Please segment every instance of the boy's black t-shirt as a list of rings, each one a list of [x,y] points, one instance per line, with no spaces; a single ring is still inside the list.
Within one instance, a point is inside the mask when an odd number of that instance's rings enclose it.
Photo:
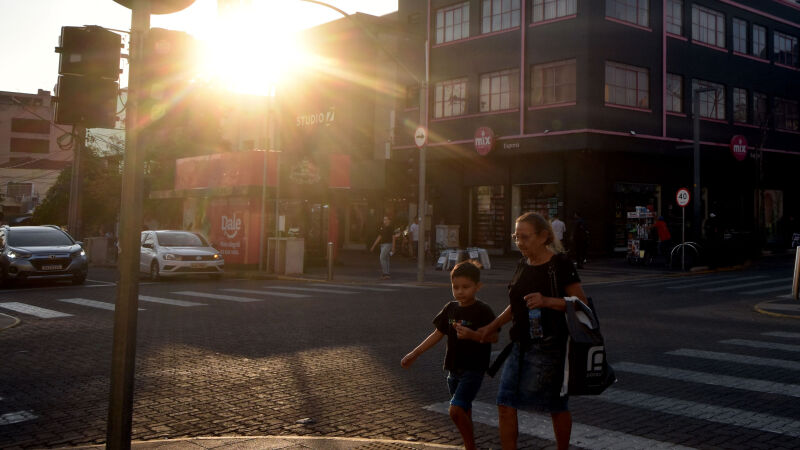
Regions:
[[[509,288],[509,297],[513,318],[513,323],[510,333],[511,340],[519,342],[528,342],[530,338],[528,311],[524,296],[528,294],[538,292],[547,297],[565,297],[565,286],[581,281],[572,262],[564,254],[555,254],[550,262],[537,266],[529,265],[524,257],[519,263]],[[542,317],[541,321],[544,338],[553,337],[559,342],[566,339],[568,332],[564,316],[564,312],[546,308],[542,308]],[[556,290],[553,289],[551,271],[555,271]]]
[[[447,304],[434,319],[433,323],[438,330],[447,336],[447,347],[445,355],[444,366],[445,370],[471,369],[484,370],[489,367],[491,355],[491,343],[481,343],[467,339],[458,339],[454,323],[459,322],[471,329],[475,330],[489,324],[495,319],[495,315],[491,308],[479,300],[472,304],[462,308],[457,301],[452,301]]]

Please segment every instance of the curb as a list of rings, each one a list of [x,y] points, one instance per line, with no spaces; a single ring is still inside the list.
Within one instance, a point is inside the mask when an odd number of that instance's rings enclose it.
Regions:
[[[381,448],[416,449],[422,450],[443,449],[453,450],[458,449],[463,449],[463,446],[426,443],[422,443],[411,441],[380,439],[330,437],[300,436],[236,436],[226,437],[207,437],[168,439],[140,441],[131,441],[131,448],[145,449],[154,448],[165,450],[176,450],[194,447],[205,449],[245,448],[270,449],[310,449],[343,450],[373,448],[377,446]],[[70,447],[60,447],[64,449],[96,449],[105,448],[105,444]]]
[[[18,325],[21,321],[19,318],[12,316],[6,314],[0,313],[0,331],[7,329],[12,328]]]
[[[778,303],[780,300],[768,300],[754,305],[753,309],[758,313],[774,317],[796,319],[800,319],[800,309],[798,314],[789,314],[776,312],[768,310],[766,305],[773,303]]]

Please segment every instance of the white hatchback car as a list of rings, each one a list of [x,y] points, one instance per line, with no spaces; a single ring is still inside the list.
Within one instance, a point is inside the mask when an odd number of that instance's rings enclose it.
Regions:
[[[187,231],[171,230],[159,230],[155,231],[144,231],[141,235],[140,264],[140,272],[149,274],[151,280],[157,280],[163,277],[198,274],[209,275],[216,278],[220,277],[224,272],[224,260],[218,251],[211,246],[201,234]]]

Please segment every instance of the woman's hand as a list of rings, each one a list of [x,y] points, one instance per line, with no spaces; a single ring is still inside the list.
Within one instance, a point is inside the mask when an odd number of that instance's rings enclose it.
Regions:
[[[530,293],[523,297],[526,302],[526,305],[528,309],[542,308],[545,307],[545,298],[539,291],[534,293]]]
[[[485,343],[491,341],[490,337],[494,334],[496,334],[497,328],[492,322],[490,324],[475,330],[477,341],[481,343]]]

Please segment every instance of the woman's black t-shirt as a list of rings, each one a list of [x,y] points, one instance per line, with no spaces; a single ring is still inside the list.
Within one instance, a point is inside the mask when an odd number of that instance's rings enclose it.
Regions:
[[[509,299],[512,310],[513,322],[510,332],[510,336],[513,341],[526,343],[530,341],[528,310],[524,297],[525,295],[538,292],[547,297],[565,297],[565,287],[581,281],[572,262],[564,254],[555,254],[549,262],[538,266],[529,265],[526,258],[521,259],[509,287]],[[566,338],[568,332],[565,319],[564,312],[546,308],[542,308],[542,319],[543,339],[556,338],[556,343]],[[551,272],[555,272],[556,290],[554,293]]]
[[[484,370],[489,367],[491,355],[491,343],[481,343],[471,340],[458,338],[454,325],[457,321],[471,329],[475,330],[489,324],[495,319],[495,315],[490,306],[477,299],[473,304],[462,308],[457,301],[452,301],[447,304],[434,319],[433,323],[438,330],[447,336],[447,346],[445,355],[444,366],[445,370],[471,369]]]

